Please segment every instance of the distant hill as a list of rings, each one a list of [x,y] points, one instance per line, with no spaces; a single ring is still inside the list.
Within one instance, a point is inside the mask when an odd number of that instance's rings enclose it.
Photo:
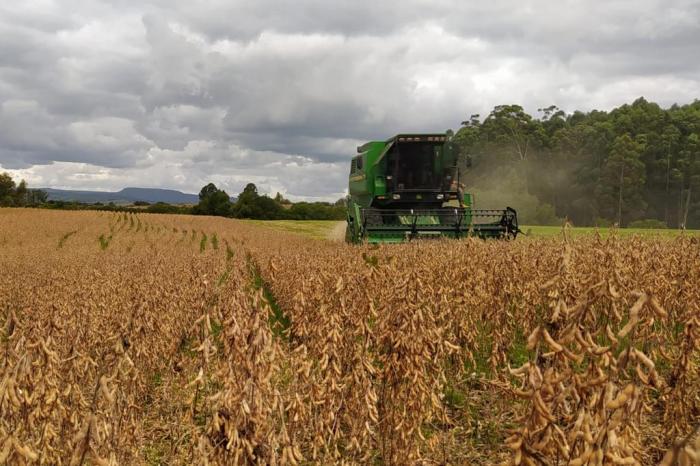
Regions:
[[[162,202],[173,204],[197,204],[199,200],[197,195],[185,193],[176,190],[149,188],[139,188],[129,187],[117,192],[88,191],[70,190],[64,190],[48,188],[39,188],[47,193],[49,200],[66,201],[71,201],[83,203],[97,203],[95,202],[107,203],[112,202],[116,204],[131,204],[138,201],[151,203]]]

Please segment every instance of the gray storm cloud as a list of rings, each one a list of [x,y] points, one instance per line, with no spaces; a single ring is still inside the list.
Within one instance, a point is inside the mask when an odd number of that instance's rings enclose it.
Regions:
[[[553,103],[567,110],[608,109],[642,95],[663,105],[694,100],[700,93],[700,1],[509,1],[473,2],[416,0],[378,2],[356,1],[223,1],[48,0],[40,2],[8,2],[0,8],[0,167],[27,179],[32,186],[112,190],[127,186],[169,187],[194,192],[211,180],[235,194],[250,180],[269,193],[279,191],[292,198],[333,199],[343,195],[348,161],[358,143],[402,131],[441,131],[456,126],[471,113],[486,114],[495,104],[520,103],[530,111]]]

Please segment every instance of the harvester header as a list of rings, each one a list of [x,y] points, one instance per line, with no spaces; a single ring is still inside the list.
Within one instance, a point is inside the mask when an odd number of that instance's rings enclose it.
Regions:
[[[349,177],[349,193],[346,238],[347,242],[401,242],[420,237],[450,237],[457,238],[471,236],[490,238],[515,237],[519,231],[516,211],[510,208],[502,210],[474,210],[472,194],[464,192],[461,185],[455,150],[449,137],[443,133],[425,134],[400,134],[384,141],[371,141],[357,148],[358,155],[352,158]]]

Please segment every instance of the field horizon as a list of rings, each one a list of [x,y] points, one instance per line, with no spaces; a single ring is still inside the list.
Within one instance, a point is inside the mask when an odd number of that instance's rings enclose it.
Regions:
[[[244,220],[253,224],[281,231],[300,234],[319,239],[344,239],[344,231],[345,221],[327,220]],[[569,226],[568,230],[571,235],[576,236],[594,235],[597,233],[604,237],[611,235],[614,231],[621,236],[631,236],[635,235],[648,236],[673,237],[681,235],[700,236],[700,230],[658,229],[634,228],[590,227],[583,227]],[[563,234],[564,225],[555,226],[521,225],[522,234],[518,238],[557,236]],[[337,233],[342,229],[342,234]]]

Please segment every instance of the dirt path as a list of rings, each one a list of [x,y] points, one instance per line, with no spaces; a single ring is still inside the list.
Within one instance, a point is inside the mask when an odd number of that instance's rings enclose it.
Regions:
[[[334,241],[344,241],[345,237],[345,231],[347,222],[343,221],[339,221],[332,229],[328,234],[327,238]]]

